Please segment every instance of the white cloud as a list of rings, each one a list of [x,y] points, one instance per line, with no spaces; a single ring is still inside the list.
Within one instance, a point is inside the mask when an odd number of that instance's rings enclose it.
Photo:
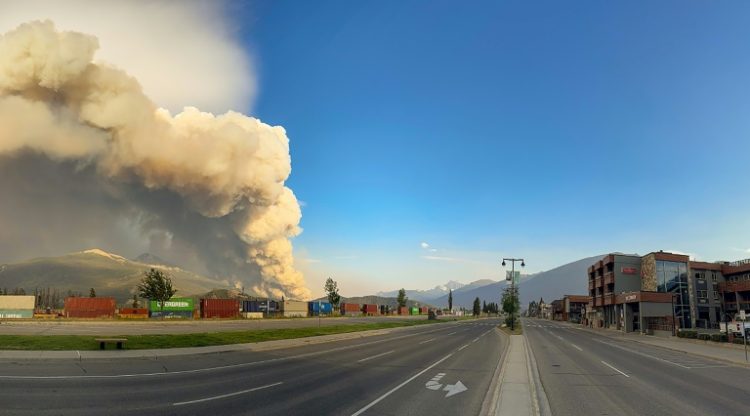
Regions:
[[[157,104],[177,114],[186,106],[194,106],[204,111],[223,113],[230,109],[244,112],[250,109],[256,90],[256,78],[249,55],[230,32],[222,2],[153,1],[121,2],[82,0],[27,0],[16,2],[3,2],[0,17],[0,34],[31,20],[52,20],[58,29],[77,31],[97,36],[100,48],[95,59],[112,63],[140,81],[145,93]]]
[[[430,245],[426,242],[421,242],[420,246],[422,247],[420,248],[426,249],[430,248]]]
[[[428,251],[432,252],[436,252],[439,250],[432,248]]]

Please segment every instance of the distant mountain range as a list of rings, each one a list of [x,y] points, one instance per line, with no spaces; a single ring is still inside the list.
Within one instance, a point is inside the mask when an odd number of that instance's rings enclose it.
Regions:
[[[586,258],[566,264],[550,270],[529,275],[522,276],[519,285],[519,295],[522,309],[526,307],[531,300],[538,300],[543,297],[547,303],[568,294],[577,294],[586,295],[588,291],[588,285],[587,268],[604,256],[600,255]],[[465,290],[458,290],[453,292],[453,307],[460,307],[471,308],[475,298],[488,302],[499,302],[503,289],[509,284],[505,280]],[[438,307],[447,307],[449,297],[446,295],[432,301]]]
[[[92,249],[56,257],[43,257],[11,264],[0,265],[0,286],[10,289],[23,288],[28,293],[32,293],[35,288],[54,288],[65,292],[69,290],[87,295],[89,288],[94,288],[98,296],[111,296],[116,298],[119,303],[123,303],[131,298],[136,286],[146,271],[152,268],[162,269],[172,276],[174,285],[178,289],[177,296],[187,296],[206,293],[214,289],[229,289],[229,281],[210,278],[168,264],[157,256],[146,253],[132,260],[98,249]]]
[[[369,304],[384,305],[388,305],[394,309],[398,306],[397,297],[387,297],[371,295],[370,296],[350,297],[342,297],[341,303]],[[436,306],[426,302],[422,302],[410,299],[406,303],[406,307],[418,307],[423,306],[434,307]],[[327,297],[322,297],[313,301],[318,301],[328,302]]]
[[[484,279],[482,280],[478,280],[467,285],[463,283],[455,281],[450,281],[443,285],[436,286],[432,289],[422,290],[406,289],[406,295],[408,299],[426,303],[430,303],[448,294],[450,290],[457,291],[470,289],[474,287],[478,287],[496,282],[488,279]],[[394,291],[383,292],[379,292],[375,295],[385,297],[397,297],[399,290],[392,290]]]

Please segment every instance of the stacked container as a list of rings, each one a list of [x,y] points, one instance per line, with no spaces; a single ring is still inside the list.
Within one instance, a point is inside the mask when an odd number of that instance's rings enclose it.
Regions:
[[[116,305],[114,297],[96,297],[92,298],[76,297],[65,298],[64,315],[69,318],[113,318],[115,314]]]
[[[327,302],[322,302],[312,301],[308,303],[308,312],[310,316],[325,315],[331,315],[333,310],[332,306],[333,305]]]
[[[286,300],[282,302],[282,313],[284,317],[307,317],[308,313],[308,306],[307,302],[301,301],[290,300]]]
[[[363,314],[368,316],[377,315],[378,313],[378,306],[374,304],[365,304],[363,305],[362,306],[362,312]]]
[[[149,317],[154,318],[177,319],[193,319],[194,303],[193,298],[172,298],[164,303],[163,311],[158,301],[149,301]]]
[[[341,315],[345,316],[348,315],[359,315],[360,313],[360,307],[358,304],[348,303],[342,303],[340,307],[340,311]]]
[[[200,299],[200,316],[205,319],[210,318],[235,318],[239,317],[240,309],[240,304],[238,299]]]
[[[12,319],[33,318],[35,303],[35,296],[27,296],[5,295],[0,297],[0,319]]]

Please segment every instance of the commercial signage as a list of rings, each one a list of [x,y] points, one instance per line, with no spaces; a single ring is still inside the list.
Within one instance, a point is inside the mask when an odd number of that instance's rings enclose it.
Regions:
[[[194,311],[194,303],[192,298],[173,298],[169,300],[164,302],[164,312],[173,311]],[[150,310],[155,311],[161,310],[159,302],[155,301],[150,301]]]
[[[511,281],[513,275],[515,277],[514,282],[514,283],[518,283],[520,279],[520,271],[515,271],[515,275],[512,271],[506,271],[506,281]]]
[[[624,274],[633,275],[637,274],[637,269],[634,267],[623,267],[622,266],[621,271]]]
[[[635,301],[637,299],[637,295],[636,294],[632,294],[630,295],[626,295],[625,298],[625,302]]]

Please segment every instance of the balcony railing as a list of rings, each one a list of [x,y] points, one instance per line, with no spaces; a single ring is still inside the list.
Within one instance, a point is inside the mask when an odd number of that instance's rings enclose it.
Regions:
[[[605,285],[614,283],[614,272],[606,272],[604,276],[604,283]]]

